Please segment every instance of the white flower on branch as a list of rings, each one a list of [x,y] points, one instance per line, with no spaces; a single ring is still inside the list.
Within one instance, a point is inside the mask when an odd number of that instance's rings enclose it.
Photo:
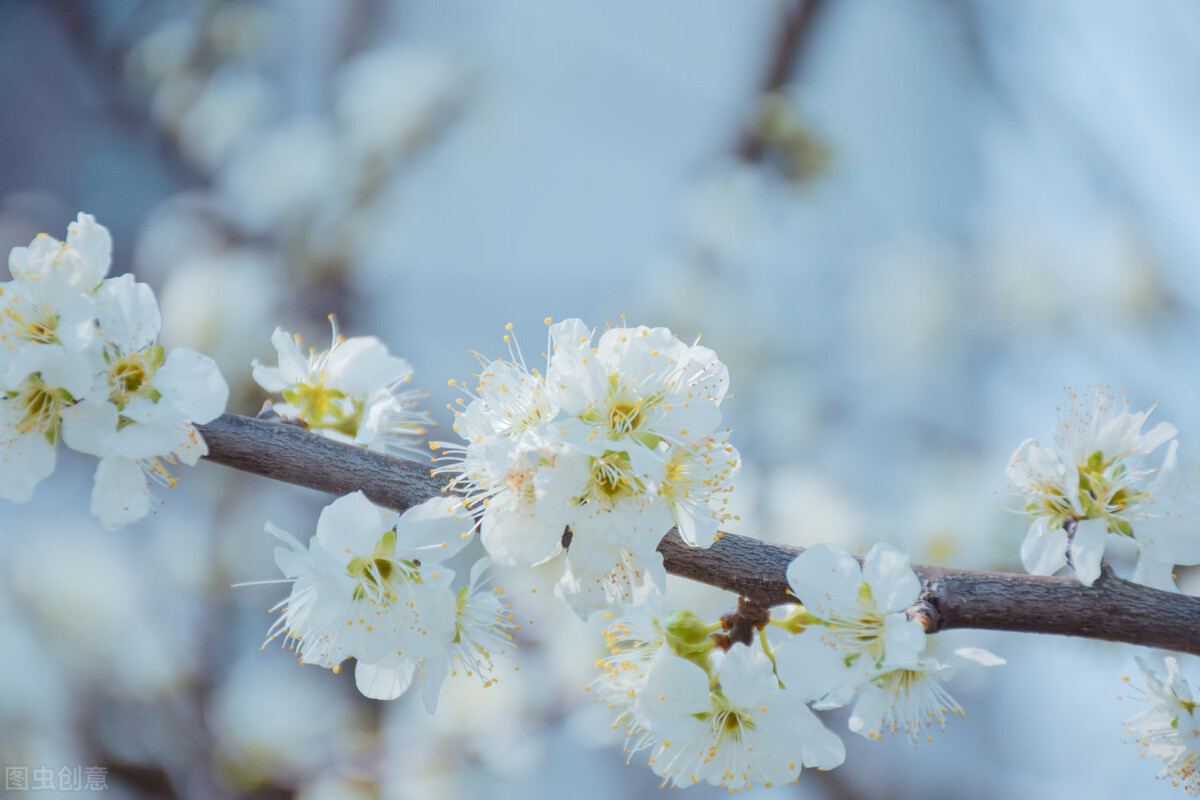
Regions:
[[[268,641],[280,636],[299,653],[302,662],[337,670],[346,658],[356,658],[355,682],[364,696],[391,700],[403,694],[420,678],[426,708],[434,710],[443,680],[458,671],[478,675],[487,685],[494,679],[493,655],[503,651],[517,625],[509,610],[486,584],[487,562],[476,562],[468,584],[452,592],[454,573],[443,564],[464,546],[471,525],[456,516],[455,502],[437,497],[400,515],[375,506],[360,492],[337,499],[321,512],[315,535],[306,548],[290,534],[269,524],[267,529],[288,546],[276,548],[276,562],[292,586],[290,595],[276,607],[282,614],[268,633]]]
[[[845,761],[843,741],[822,724],[799,693],[781,688],[769,658],[762,651],[735,643],[716,663],[715,680],[693,661],[682,658],[662,647],[648,667],[649,676],[633,707],[639,723],[653,741],[650,766],[668,785],[685,786],[703,781],[737,791],[756,783],[767,785],[796,780],[803,766],[830,770]]]
[[[277,327],[272,337],[278,356],[278,366],[269,366],[253,361],[253,377],[266,391],[281,394],[285,402],[274,405],[274,410],[283,417],[302,421],[309,430],[332,439],[361,445],[370,449],[410,458],[422,452],[418,443],[430,423],[427,413],[415,409],[421,392],[405,389],[412,376],[412,366],[405,360],[390,354],[384,344],[376,337],[341,337],[331,316],[334,329],[331,348],[318,352],[311,349],[306,357],[300,349],[301,339]]]
[[[1146,754],[1161,758],[1165,764],[1158,776],[1184,788],[1189,795],[1200,796],[1200,717],[1197,713],[1198,705],[1180,671],[1177,659],[1170,655],[1161,659],[1167,673],[1162,677],[1140,658],[1136,659],[1145,683],[1142,693],[1149,706],[1126,722],[1129,733],[1136,734],[1138,742]]]
[[[26,248],[14,248],[8,261],[15,280],[0,285],[0,341],[7,345],[0,353],[0,496],[21,501],[28,500],[36,484],[53,470],[59,434],[69,447],[99,457],[91,510],[111,530],[148,514],[150,497],[144,474],[170,486],[176,481],[166,464],[193,463],[208,451],[191,423],[206,423],[223,412],[229,391],[211,359],[181,347],[168,355],[157,343],[161,317],[152,291],[128,275],[105,280],[111,261],[112,237],[91,216],[81,213],[69,229],[66,243],[41,234]]]
[[[920,669],[920,655],[925,647],[925,631],[921,624],[908,618],[904,612],[919,598],[920,584],[905,554],[886,544],[878,544],[868,553],[862,565],[840,548],[825,543],[808,549],[794,559],[787,570],[789,584],[814,622],[780,646],[774,657],[783,684],[807,697],[822,698],[817,708],[836,707],[848,703],[855,692],[882,674],[897,669]]]
[[[728,387],[728,371],[709,348],[685,345],[665,328],[610,328],[592,346],[593,334],[579,319],[570,319],[550,326],[551,350],[546,376],[528,368],[518,346],[507,334],[511,359],[485,362],[470,403],[458,413],[454,429],[467,440],[465,445],[442,444],[447,462],[438,471],[454,474],[450,487],[464,495],[469,509],[481,516],[482,541],[494,559],[507,566],[539,564],[559,553],[565,528],[571,528],[570,544],[556,592],[581,616],[613,604],[637,605],[663,588],[666,576],[656,546],[674,524],[688,543],[706,545],[718,537],[718,526],[730,517],[724,509],[729,481],[741,464],[737,452],[728,442],[728,431],[719,431],[720,406]]]
[[[882,729],[887,728],[892,734],[902,731],[916,747],[922,736],[932,742],[928,732],[934,725],[945,731],[946,715],[965,716],[965,712],[955,699],[942,687],[941,682],[949,679],[963,666],[994,666],[1004,664],[1004,660],[981,648],[960,648],[943,661],[929,657],[922,659],[916,667],[891,670],[876,676],[861,688],[849,721],[849,727],[854,732],[871,739],[880,739]]]
[[[1060,418],[1054,430],[1055,450],[1031,438],[1020,445],[1009,463],[1008,479],[1026,498],[1025,512],[1034,518],[1020,551],[1023,563],[1031,574],[1052,575],[1070,562],[1081,584],[1091,586],[1099,575],[1108,533],[1132,538],[1141,550],[1134,581],[1176,592],[1172,571],[1176,564],[1200,564],[1200,537],[1188,529],[1196,515],[1178,470],[1176,427],[1163,421],[1144,434],[1142,428],[1151,411],[1129,412],[1127,399],[1120,404],[1103,390],[1097,390],[1090,404],[1085,401],[1073,406],[1067,416]],[[1169,445],[1160,467],[1147,465],[1148,456],[1163,445]]]
[[[213,360],[188,348],[176,348],[168,353],[157,343],[161,320],[152,290],[127,275],[105,281],[95,293],[98,318],[98,339],[102,378],[64,414],[63,437],[68,447],[99,457],[90,509],[110,531],[140,519],[148,513],[151,499],[146,476],[166,486],[174,486],[177,480],[169,466],[178,462],[193,466],[208,450],[192,423],[207,423],[223,412],[230,392]]]
[[[82,212],[69,228],[65,243],[45,234],[38,235],[28,247],[14,247],[9,256],[9,269],[14,279],[0,284],[0,497],[20,502],[29,501],[36,485],[53,471],[64,410],[92,388],[98,367],[95,351],[95,302],[91,295],[110,268],[112,243],[108,231]]]

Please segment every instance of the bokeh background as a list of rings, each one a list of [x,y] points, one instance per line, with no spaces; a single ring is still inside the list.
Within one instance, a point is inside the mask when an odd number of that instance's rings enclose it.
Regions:
[[[732,531],[800,545],[832,540],[852,550],[888,540],[924,563],[1017,570],[1023,527],[1003,471],[1021,439],[1047,436],[1069,388],[1106,387],[1179,426],[1186,469],[1196,477],[1200,324],[1200,6],[1187,2],[844,0],[563,4],[548,0],[138,1],[0,0],[0,246],[4,252],[43,231],[59,237],[80,209],[95,214],[116,239],[114,274],[131,271],[158,291],[168,345],[189,344],[217,358],[233,389],[230,411],[254,414],[265,397],[249,380],[251,358],[274,360],[268,337],[278,323],[323,348],[332,311],[347,334],[376,334],[412,363],[446,436],[450,379],[471,375],[475,351],[503,356],[503,326],[511,321],[531,363],[545,348],[544,317],[669,326],[686,340],[700,333],[730,367],[736,396],[723,406],[744,461]],[[229,587],[276,576],[266,519],[306,538],[326,497],[202,464],[148,521],[108,535],[86,512],[93,461],[67,452],[29,505],[0,505],[0,764],[33,768],[104,765],[111,797],[408,798],[656,796],[658,780],[637,759],[629,766],[584,691],[602,640],[559,608],[518,600],[535,624],[524,633],[518,671],[486,691],[469,682],[449,684],[436,717],[408,699],[382,705],[360,699],[349,676],[305,666],[262,639],[286,586]],[[827,717],[849,746],[846,766],[761,793],[812,798],[1179,797],[1123,733],[1138,704],[1120,697],[1135,649],[1083,640],[953,631],[936,637],[935,647],[986,646],[1010,662],[950,686],[970,714],[914,752],[903,736],[870,743],[846,731],[844,713]],[[672,602],[717,615],[734,598],[678,584]]]

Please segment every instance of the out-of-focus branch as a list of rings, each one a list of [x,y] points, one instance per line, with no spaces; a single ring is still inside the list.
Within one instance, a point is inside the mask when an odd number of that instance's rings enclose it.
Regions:
[[[801,0],[793,6],[788,3],[781,11],[782,19],[764,78],[758,95],[763,96],[782,88],[787,82],[794,64],[805,43],[809,41],[814,21],[823,0]],[[736,148],[737,155],[746,162],[756,162],[762,159],[765,152],[765,142],[762,136],[762,128],[756,120],[745,130]]]
[[[1159,647],[1200,655],[1200,598],[1161,591],[1119,579],[1107,568],[1091,588],[1080,585],[1074,577],[1043,577],[917,565],[913,566],[924,586],[921,597],[908,613],[933,632],[954,628],[974,628],[1078,636]],[[298,427],[227,414],[207,425],[196,426],[208,444],[209,461],[339,496],[361,490],[374,502],[401,512],[442,492],[446,481],[431,474],[429,467],[320,437]],[[727,533],[709,548],[689,547],[673,529],[659,545],[668,572],[733,592],[767,607],[796,601],[786,580],[786,566],[802,550]]]

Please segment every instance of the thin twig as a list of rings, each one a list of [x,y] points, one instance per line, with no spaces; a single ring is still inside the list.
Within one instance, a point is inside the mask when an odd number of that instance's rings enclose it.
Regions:
[[[782,88],[787,82],[804,45],[810,40],[814,20],[823,0],[800,0],[796,8],[784,8],[777,38],[774,44],[769,63],[758,93],[759,97]],[[742,160],[751,163],[761,160],[765,151],[765,145],[755,117],[743,133],[735,150]]]

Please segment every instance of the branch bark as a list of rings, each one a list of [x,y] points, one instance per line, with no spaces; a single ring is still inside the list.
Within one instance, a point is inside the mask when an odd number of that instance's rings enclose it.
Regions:
[[[930,633],[959,627],[1077,636],[1165,648],[1200,656],[1200,598],[1157,590],[1117,578],[1107,567],[1092,587],[1081,586],[1074,577],[1047,577],[914,565],[924,590],[908,615],[921,621]],[[372,502],[402,512],[444,491],[446,482],[422,465],[320,437],[296,426],[226,414],[206,425],[196,425],[209,447],[208,461],[339,496],[361,490]],[[690,547],[672,529],[658,545],[668,572],[719,587],[767,607],[797,602],[786,581],[786,567],[801,549],[727,533],[709,548]]]

